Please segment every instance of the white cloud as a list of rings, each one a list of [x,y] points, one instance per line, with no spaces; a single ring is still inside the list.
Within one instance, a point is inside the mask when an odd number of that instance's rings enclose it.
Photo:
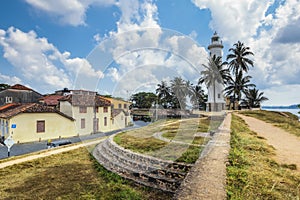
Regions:
[[[109,34],[99,45],[96,51],[92,52],[90,56],[94,63],[101,64],[101,60],[95,62],[94,58],[98,58],[105,57],[105,61],[111,59],[108,63],[108,69],[105,77],[99,85],[104,86],[110,85],[121,92],[116,96],[125,95],[128,91],[132,92],[141,90],[141,88],[154,91],[157,83],[161,80],[168,79],[172,79],[176,76],[181,76],[186,79],[195,80],[199,78],[199,71],[203,63],[207,62],[207,53],[205,49],[197,44],[192,38],[172,30],[162,29],[158,22],[158,10],[156,5],[150,0],[146,0],[142,2],[135,0],[121,0],[116,4],[120,9],[122,14],[117,24],[117,30]],[[109,91],[109,87],[101,88],[104,91]],[[194,31],[191,36],[196,37],[197,33]],[[111,78],[110,83],[107,79]]]
[[[271,4],[273,4],[274,0],[261,1],[253,0],[242,1],[230,0],[221,0],[223,1],[215,0],[192,0],[193,3],[201,9],[210,9],[212,17],[212,20],[210,24],[211,29],[215,30],[223,36],[223,40],[232,43],[236,42],[238,40],[246,41],[257,34],[257,30],[264,22],[269,20],[270,16],[265,16],[266,11]]]
[[[45,1],[43,0],[26,0],[27,3],[38,10],[40,10],[47,13],[52,16],[58,18],[61,23],[66,24],[73,25],[71,26],[83,25],[85,24],[86,12],[89,7],[89,6],[94,5],[103,6],[107,6],[115,4],[115,0],[62,0],[64,1],[50,0]]]
[[[104,76],[101,71],[93,69],[87,60],[82,58],[70,58],[70,53],[68,52],[61,53],[58,49],[45,38],[39,38],[33,30],[26,33],[11,26],[7,31],[1,30],[0,43],[3,47],[4,53],[3,57],[7,59],[17,70],[23,81],[32,85],[37,85],[41,91],[47,91],[67,87],[71,87],[74,78],[77,74],[78,70],[87,78],[93,78],[98,79]]]
[[[286,102],[292,103],[291,99],[300,99],[300,93],[293,88],[299,89],[300,65],[299,67],[300,59],[300,5],[298,0],[288,0],[279,2],[279,6],[271,9],[275,9],[275,13],[268,13],[267,11],[275,2],[274,0],[262,1],[248,0],[250,1],[241,1],[227,0],[223,1],[211,0],[192,0],[200,9],[210,9],[212,17],[211,28],[219,33],[224,41],[231,45],[239,40],[245,43],[246,46],[249,46],[254,53],[254,68],[249,71],[253,78],[253,82],[266,93],[270,100],[265,104],[278,104]]]
[[[0,73],[0,81],[1,83],[5,83],[11,85],[18,84],[22,84],[22,80],[19,78],[15,76],[8,76]]]

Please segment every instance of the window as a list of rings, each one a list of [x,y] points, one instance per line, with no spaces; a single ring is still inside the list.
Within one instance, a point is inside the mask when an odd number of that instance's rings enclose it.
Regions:
[[[81,121],[81,129],[85,129],[85,118],[82,118]]]
[[[221,94],[219,92],[218,94],[218,98],[221,98]]]
[[[127,109],[127,104],[124,104],[124,109]]]
[[[83,106],[79,107],[79,113],[87,113],[87,108],[88,107]]]
[[[96,113],[100,112],[99,111],[99,107],[96,107],[95,110]]]
[[[5,100],[6,103],[12,103],[13,99],[12,97],[6,97]]]
[[[104,117],[104,126],[107,126],[107,117]]]
[[[103,110],[104,113],[107,113],[108,111],[108,107],[104,107]]]
[[[118,107],[120,110],[122,108],[122,104],[119,104]]]
[[[41,133],[45,132],[45,120],[41,120],[37,121],[37,133]]]

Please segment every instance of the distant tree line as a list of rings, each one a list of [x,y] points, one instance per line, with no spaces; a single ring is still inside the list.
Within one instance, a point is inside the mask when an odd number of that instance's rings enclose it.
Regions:
[[[193,108],[197,108],[197,109],[201,108],[205,109],[205,104],[207,100],[207,96],[201,86],[202,85],[194,85],[189,81],[184,80],[180,77],[176,77],[168,83],[165,81],[161,81],[157,86],[155,93],[149,92],[140,92],[132,95],[130,99],[132,102],[132,108],[149,108],[157,104],[165,109],[171,108],[174,109],[187,109],[188,100]]]

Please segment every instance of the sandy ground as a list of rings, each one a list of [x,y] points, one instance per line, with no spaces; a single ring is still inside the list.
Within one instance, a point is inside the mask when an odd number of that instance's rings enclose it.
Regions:
[[[29,161],[40,158],[46,157],[51,155],[58,154],[64,152],[73,150],[78,148],[95,144],[97,144],[105,139],[105,138],[103,139],[89,142],[81,143],[76,145],[68,146],[57,148],[50,149],[46,151],[42,152],[41,152],[38,154],[27,156],[20,158],[15,159],[7,161],[7,162],[0,163],[0,169],[3,168],[16,164],[22,163],[28,161]]]
[[[276,150],[276,154],[275,159],[281,164],[296,164],[297,166],[297,170],[300,171],[300,138],[285,131],[281,129],[263,121],[250,117],[242,115],[239,114],[240,117],[245,120],[245,122],[249,125],[250,129],[257,133],[260,136],[264,137],[267,141],[266,141],[268,144],[273,146]]]
[[[186,200],[193,200],[198,199],[213,200],[226,199],[227,197],[225,188],[226,184],[226,165],[230,148],[230,133],[231,117],[231,113],[228,113],[219,129],[220,131],[216,133],[203,151],[201,155],[199,160],[195,164],[195,165],[188,174],[184,181],[181,185],[175,196],[175,199]]]

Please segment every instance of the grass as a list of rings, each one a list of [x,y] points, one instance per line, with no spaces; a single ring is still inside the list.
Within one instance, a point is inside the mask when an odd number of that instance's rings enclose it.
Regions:
[[[203,148],[201,145],[205,145],[209,139],[205,137],[193,136],[198,132],[207,132],[216,129],[222,122],[223,118],[211,118],[210,120],[207,118],[193,118],[189,119],[185,119],[181,120],[175,119],[164,121],[158,121],[146,127],[140,129],[124,132],[119,134],[114,137],[114,141],[119,145],[123,147],[132,151],[149,155],[163,159],[171,160],[179,162],[194,163],[198,159],[201,152]],[[153,137],[153,134],[157,132],[163,132],[162,136],[174,141],[177,141],[186,143],[188,144],[181,144],[163,141]]]
[[[276,126],[285,130],[290,133],[300,137],[300,123],[298,117],[288,112],[283,112],[267,111],[262,110],[258,111],[243,111],[239,113],[246,115],[247,116],[255,117],[256,118],[272,124]]]
[[[227,191],[228,199],[280,199],[284,200],[289,199],[300,199],[300,176],[299,172],[292,170],[295,166],[289,165],[280,165],[272,159],[275,150],[270,146],[266,144],[264,139],[259,138],[256,133],[250,130],[242,119],[234,115],[233,114],[231,125],[231,142],[230,140],[231,149],[229,155],[229,163],[227,167]]]
[[[158,199],[171,199],[171,195],[166,193],[137,185],[130,181],[124,179],[119,176],[104,169],[89,153],[86,148],[80,148],[75,150],[23,163],[0,169],[0,198],[3,199],[85,199]]]

